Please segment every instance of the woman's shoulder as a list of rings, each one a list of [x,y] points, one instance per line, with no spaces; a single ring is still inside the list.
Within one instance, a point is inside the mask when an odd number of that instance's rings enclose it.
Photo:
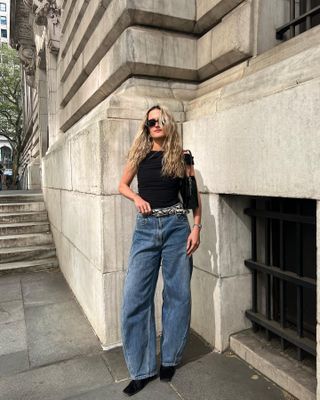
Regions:
[[[192,155],[191,151],[187,149],[185,150],[184,148],[183,152],[184,156],[184,160],[187,165],[194,165],[194,157]]]

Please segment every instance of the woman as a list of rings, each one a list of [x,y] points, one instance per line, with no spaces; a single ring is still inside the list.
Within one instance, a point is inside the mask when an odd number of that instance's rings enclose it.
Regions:
[[[140,391],[150,381],[157,377],[156,354],[156,333],[154,313],[154,295],[161,263],[164,284],[163,295],[160,379],[169,382],[174,375],[176,366],[180,361],[187,338],[190,322],[190,281],[192,270],[192,253],[198,248],[200,241],[201,217],[201,205],[199,197],[199,207],[193,211],[194,217],[194,224],[191,232],[186,214],[178,197],[180,182],[185,173],[186,163],[193,169],[191,157],[184,154],[174,118],[168,110],[161,106],[155,106],[148,110],[128,155],[128,161],[119,185],[119,192],[134,202],[138,213],[129,260],[128,271],[125,284],[122,314],[122,331],[124,355],[132,380],[123,391],[130,396]],[[139,193],[131,191],[130,184],[137,173]]]

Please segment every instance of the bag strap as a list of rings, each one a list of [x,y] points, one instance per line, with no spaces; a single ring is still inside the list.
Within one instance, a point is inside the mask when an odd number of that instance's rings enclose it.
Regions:
[[[188,149],[184,150],[183,151],[184,156],[187,155],[190,157],[190,164],[187,164],[185,161],[185,174],[187,177],[194,176],[194,174],[192,172],[192,165],[194,165],[193,158],[191,151]]]

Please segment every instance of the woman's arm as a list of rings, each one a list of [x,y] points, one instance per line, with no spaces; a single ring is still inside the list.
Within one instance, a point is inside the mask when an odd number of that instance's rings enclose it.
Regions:
[[[130,188],[132,181],[136,174],[136,172],[128,163],[125,168],[118,187],[119,192],[124,196],[134,202],[137,209],[141,214],[147,215],[151,213],[151,207],[149,203],[144,200],[136,193]]]
[[[187,241],[187,255],[189,256],[196,251],[200,244],[200,237],[202,209],[200,193],[198,191],[198,206],[197,208],[193,210],[194,225],[193,226],[190,234]],[[192,164],[191,166],[191,175],[195,176],[194,170],[194,166]]]

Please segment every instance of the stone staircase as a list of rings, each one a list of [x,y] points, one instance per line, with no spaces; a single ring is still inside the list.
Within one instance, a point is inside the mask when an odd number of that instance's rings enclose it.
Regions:
[[[49,223],[44,201],[42,193],[28,193],[28,191],[11,191],[7,192],[0,192],[0,274],[14,270],[19,270],[28,269],[34,270],[58,267],[58,262]]]

